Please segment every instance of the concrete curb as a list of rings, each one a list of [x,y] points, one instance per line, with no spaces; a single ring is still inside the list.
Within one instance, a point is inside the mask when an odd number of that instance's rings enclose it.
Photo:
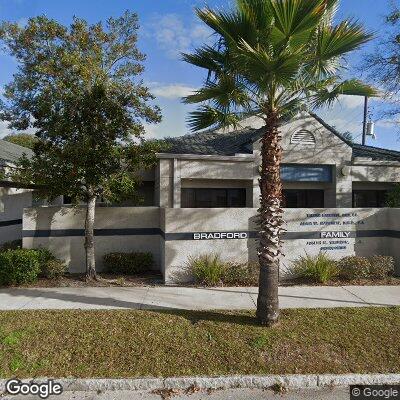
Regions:
[[[200,389],[230,389],[237,388],[260,389],[269,388],[275,385],[281,385],[289,389],[295,389],[331,387],[342,387],[357,384],[400,384],[400,374],[373,374],[369,375],[357,374],[346,374],[344,375],[280,375],[258,376],[232,376],[210,377],[192,377],[158,378],[118,379],[54,379],[54,381],[62,384],[64,391],[86,391],[90,392],[97,391],[142,391],[162,389],[186,389],[192,387],[196,387]],[[0,392],[4,392],[7,380],[0,380]],[[47,381],[47,378],[34,379],[34,382],[38,383]],[[24,379],[23,382],[30,382],[32,379]]]

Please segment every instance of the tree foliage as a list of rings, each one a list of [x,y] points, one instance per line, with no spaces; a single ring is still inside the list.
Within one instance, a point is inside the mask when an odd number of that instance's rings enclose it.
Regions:
[[[387,105],[381,113],[381,117],[399,121],[400,111],[400,8],[393,1],[390,12],[385,18],[386,29],[381,31],[380,39],[377,43],[372,52],[364,57],[364,61],[361,69],[366,75],[368,79],[382,89]]]
[[[109,18],[105,24],[99,23],[90,26],[84,19],[74,18],[70,26],[66,27],[44,16],[31,18],[25,28],[13,23],[3,23],[0,28],[0,37],[7,50],[18,62],[19,68],[12,82],[6,85],[4,95],[5,99],[0,108],[0,118],[9,123],[9,127],[18,130],[34,129],[37,140],[32,159],[23,158],[16,173],[18,181],[29,181],[46,187],[42,194],[51,199],[61,195],[67,195],[77,200],[86,201],[89,195],[100,196],[112,200],[132,196],[137,186],[137,170],[154,162],[154,152],[158,147],[156,142],[144,143],[144,123],[160,122],[160,109],[152,104],[153,97],[139,78],[145,57],[137,48],[138,17],[135,13],[126,12],[121,18]]]
[[[400,183],[397,183],[392,190],[391,190],[387,193],[386,202],[386,206],[392,208],[400,208]]]

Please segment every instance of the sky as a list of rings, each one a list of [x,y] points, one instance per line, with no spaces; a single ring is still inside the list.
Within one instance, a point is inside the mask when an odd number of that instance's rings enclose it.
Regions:
[[[111,16],[116,17],[128,9],[137,13],[140,20],[139,47],[147,56],[143,78],[157,99],[157,104],[162,108],[163,120],[159,125],[145,126],[149,137],[160,138],[167,136],[179,136],[190,132],[185,122],[191,106],[182,104],[181,98],[200,87],[206,75],[203,71],[181,61],[180,56],[181,52],[188,52],[210,40],[210,30],[196,18],[194,11],[195,6],[229,7],[232,0],[63,0],[0,0],[0,20],[16,21],[23,26],[31,16],[44,15],[68,25],[74,15],[86,19],[91,23],[106,19]],[[360,78],[359,66],[362,62],[363,56],[374,49],[384,29],[384,18],[389,10],[389,0],[342,0],[337,19],[351,17],[359,20],[370,30],[374,31],[377,38],[352,55],[348,60],[349,74]],[[351,131],[357,143],[361,140],[363,113],[363,98],[346,96],[331,109],[319,111],[319,115],[341,132]],[[377,137],[376,141],[368,138],[369,145],[400,150],[400,130],[391,122],[379,120],[379,111],[385,106],[381,100],[370,100],[370,113],[372,120],[376,123],[375,130]],[[4,84],[10,81],[17,66],[14,60],[4,54],[0,54],[0,93]],[[5,123],[0,121],[0,138],[10,133]]]

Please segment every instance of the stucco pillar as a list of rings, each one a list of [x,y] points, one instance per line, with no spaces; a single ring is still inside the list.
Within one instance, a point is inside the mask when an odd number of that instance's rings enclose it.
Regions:
[[[4,197],[5,195],[6,197],[7,192],[6,188],[0,187],[0,213],[4,213],[5,212]]]
[[[260,174],[259,170],[259,166],[261,163],[261,158],[259,152],[254,152],[255,158],[255,160],[253,168],[253,208],[257,208],[257,210],[260,206],[260,197],[261,193],[259,185]]]
[[[172,190],[173,186],[173,160],[167,159],[160,159],[156,171],[155,188],[156,192],[155,199],[155,203],[160,207],[172,208],[173,204]]]
[[[181,208],[181,175],[180,160],[174,158],[173,163],[173,208]]]
[[[341,208],[352,208],[353,203],[352,198],[352,187],[351,168],[350,166],[342,165],[338,165],[336,169],[336,207]]]
[[[253,179],[253,192],[252,190],[253,196],[253,208],[259,208],[260,206],[260,193],[261,195],[259,184],[259,179],[258,177]]]

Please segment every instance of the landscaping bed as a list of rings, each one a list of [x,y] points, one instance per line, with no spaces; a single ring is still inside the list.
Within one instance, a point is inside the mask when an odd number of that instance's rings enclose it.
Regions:
[[[388,308],[283,310],[279,325],[273,328],[260,327],[256,323],[253,312],[150,311],[137,310],[129,311],[0,311],[0,377],[77,377],[82,378],[101,377],[114,378],[207,375],[258,374],[357,373],[400,373],[400,343],[398,336],[400,329],[400,307]]]
[[[85,274],[71,274],[67,272],[67,266],[63,261],[56,258],[49,250],[44,248],[32,249],[22,249],[20,240],[7,243],[0,247],[0,287],[121,287],[138,286],[159,284],[163,282],[161,273],[153,270],[154,261],[151,254],[138,252],[126,253],[109,253],[103,257],[105,271],[100,273],[97,280],[86,281]]]
[[[287,280],[283,280],[278,284],[283,287],[298,286],[332,286],[336,287],[343,286],[395,286],[400,285],[400,277],[391,276],[384,279],[374,279],[376,280],[367,279],[343,280],[338,279],[336,280],[331,280],[325,283],[318,282],[314,282],[309,280],[299,278],[295,279]]]
[[[35,283],[18,285],[18,287],[33,287],[37,288],[65,287],[133,287],[163,284],[163,279],[161,273],[155,271],[134,275],[124,275],[104,273],[100,273],[97,281],[86,281],[85,274],[67,274],[56,279],[39,278]]]

